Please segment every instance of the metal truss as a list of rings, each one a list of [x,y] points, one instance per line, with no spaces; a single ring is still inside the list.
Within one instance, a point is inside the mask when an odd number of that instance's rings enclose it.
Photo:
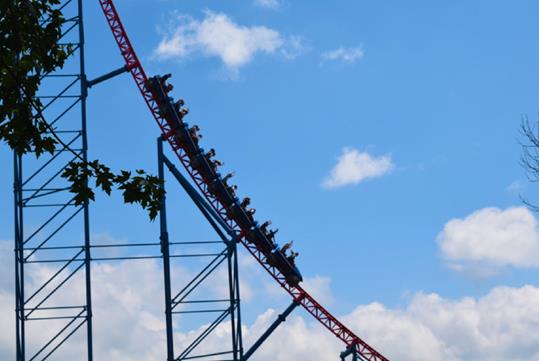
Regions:
[[[213,210],[163,153],[163,139],[158,137],[158,172],[164,189],[165,175],[165,166],[180,184],[221,239],[217,242],[221,245],[220,250],[214,253],[210,252],[203,252],[189,256],[206,260],[200,270],[173,295],[171,284],[170,265],[170,244],[167,227],[166,200],[163,196],[160,213],[160,232],[161,248],[163,256],[165,300],[165,308],[167,336],[167,361],[177,361],[194,359],[207,360],[243,360],[243,346],[241,324],[240,294],[237,252],[237,240],[235,235],[221,219],[215,215]],[[173,316],[178,315],[190,315],[209,316],[210,321],[191,342],[176,356],[173,340]],[[207,297],[200,298],[196,293],[197,289],[201,288],[212,274],[218,271],[222,265],[226,265],[228,286],[228,297],[219,299]],[[204,342],[222,323],[229,323],[231,331],[231,344],[220,349],[206,349]],[[199,248],[214,242],[189,242]]]
[[[72,45],[72,53],[61,71],[42,75],[41,91],[37,96],[43,104],[40,111],[66,145],[60,147],[51,155],[43,155],[36,160],[33,155],[22,157],[14,155],[14,195],[16,302],[16,361],[55,359],[60,354],[73,355],[73,348],[66,347],[70,342],[77,345],[76,350],[77,358],[92,361],[92,325],[89,222],[89,203],[76,206],[67,182],[60,176],[70,162],[79,157],[86,160],[87,154],[86,117],[86,83],[84,57],[84,40],[82,0],[64,0],[58,5],[66,19],[60,42]],[[81,350],[80,343],[86,344],[86,350]],[[40,19],[44,26],[50,19]],[[67,297],[75,293],[80,297]]]
[[[295,300],[286,308],[250,348],[245,353],[242,339],[240,297],[237,245],[240,242],[232,228],[220,218],[215,210],[200,194],[163,153],[163,137],[158,137],[158,171],[164,190],[165,182],[165,166],[174,178],[179,183],[219,237],[224,248],[218,253],[203,253],[189,256],[196,257],[210,257],[202,269],[173,296],[171,289],[170,262],[170,245],[167,227],[167,215],[165,195],[162,199],[160,214],[160,236],[164,270],[165,308],[167,336],[167,361],[177,361],[194,359],[220,361],[247,361],[270,336],[300,304],[299,300]],[[173,316],[181,314],[216,314],[212,321],[208,323],[195,339],[176,356],[173,341]],[[228,299],[190,299],[189,296],[202,286],[205,280],[222,265],[226,263],[228,283]],[[196,353],[197,348],[205,349],[204,341],[223,323],[229,323],[231,331],[231,342],[230,347],[223,350],[207,349],[203,352]],[[190,242],[194,244],[207,244],[213,242]]]

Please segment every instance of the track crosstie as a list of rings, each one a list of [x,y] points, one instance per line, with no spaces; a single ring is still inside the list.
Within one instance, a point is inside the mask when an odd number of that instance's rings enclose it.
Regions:
[[[227,214],[225,209],[210,191],[199,173],[191,164],[189,157],[175,141],[172,135],[173,131],[166,120],[159,115],[158,105],[151,91],[145,85],[148,78],[130,42],[121,20],[112,0],[99,0],[102,9],[128,69],[132,75],[147,105],[161,130],[164,137],[197,186],[223,220],[236,234],[238,239],[275,280],[306,310],[338,338],[344,342],[347,347],[356,347],[358,353],[364,360],[373,361],[389,361],[387,359],[350,330],[320,304],[306,291],[300,286],[293,286],[287,283],[285,278],[278,269],[269,265],[264,254],[257,250],[255,246],[246,239],[246,230],[242,230]]]

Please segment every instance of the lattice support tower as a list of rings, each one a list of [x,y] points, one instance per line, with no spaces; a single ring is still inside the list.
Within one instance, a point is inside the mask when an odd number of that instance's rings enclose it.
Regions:
[[[68,183],[60,176],[68,164],[79,157],[86,160],[88,145],[86,131],[86,104],[87,90],[85,68],[83,13],[82,1],[64,0],[58,6],[64,14],[66,21],[62,29],[61,43],[73,45],[72,53],[62,70],[42,75],[42,86],[37,96],[44,105],[39,110],[67,146],[61,146],[51,155],[43,155],[36,160],[33,154],[21,157],[14,154],[14,206],[16,298],[16,361],[44,360],[61,352],[72,352],[67,343],[77,343],[77,358],[92,361],[92,327],[89,210],[88,203],[75,205]],[[77,300],[65,296],[75,291],[82,296]],[[85,350],[80,350],[80,343],[86,344]],[[46,24],[49,19],[40,19],[41,24]]]
[[[187,242],[199,249],[198,253],[188,256],[202,260],[201,266],[196,274],[176,291],[172,291],[170,271],[171,257],[169,235],[167,225],[166,196],[162,198],[160,214],[160,236],[163,259],[166,328],[167,336],[167,361],[179,361],[194,358],[202,360],[215,360],[215,357],[226,357],[231,360],[241,360],[243,356],[243,344],[241,328],[241,318],[240,295],[237,246],[237,240],[234,235],[223,222],[214,215],[214,211],[163,153],[163,138],[158,137],[158,172],[164,190],[165,184],[165,167],[185,191],[220,238],[217,249],[213,241]],[[185,316],[190,314],[205,315],[210,317],[211,321],[193,340],[176,355],[173,342],[173,317],[181,315]],[[197,296],[197,289],[203,288],[211,275],[219,271],[222,267],[226,267],[228,290],[228,297],[222,298],[203,297]],[[221,325],[226,323],[230,325],[231,343],[221,349],[204,349],[204,341]],[[204,252],[200,250],[210,245],[211,251]]]

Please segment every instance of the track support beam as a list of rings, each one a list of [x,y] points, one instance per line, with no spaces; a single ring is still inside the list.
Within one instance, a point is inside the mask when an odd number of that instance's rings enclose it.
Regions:
[[[299,304],[299,301],[294,300],[283,313],[278,316],[278,317],[272,324],[264,333],[253,345],[245,354],[241,361],[247,361],[252,355],[266,340],[286,319]]]
[[[196,190],[167,157],[163,156],[164,163],[172,174],[188,194],[207,220],[220,236],[223,241],[227,239],[224,235],[219,227],[219,225],[224,228],[228,235],[237,242],[237,237],[233,230],[217,215],[215,211],[200,195]]]
[[[243,343],[242,336],[238,262],[237,258],[237,246],[238,240],[235,233],[218,215],[211,205],[206,202],[189,182],[163,153],[164,136],[160,136],[157,140],[158,152],[158,173],[164,190],[165,173],[165,166],[182,187],[218,235],[225,246],[224,250],[219,254],[173,298],[171,292],[170,245],[166,219],[166,195],[161,200],[160,221],[162,254],[163,259],[166,306],[167,344],[167,361],[179,361],[200,358],[212,357],[220,355],[229,355],[232,361],[243,361]],[[173,315],[189,313],[211,313],[218,311],[222,313],[188,346],[184,349],[178,357],[174,357],[173,332]],[[228,273],[229,299],[209,300],[192,300],[187,298],[201,283],[225,261],[227,266]],[[221,352],[191,355],[195,349],[204,349],[198,347],[216,328],[219,324],[224,323],[227,318],[230,319],[232,349]],[[196,304],[220,304],[224,301],[230,304],[224,309],[215,310],[211,309],[189,310],[174,310],[178,305],[189,306]]]
[[[129,69],[126,64],[124,66],[105,74],[92,80],[90,80],[86,81],[86,85],[88,89],[95,85],[107,80],[129,71]]]
[[[164,285],[165,299],[166,332],[167,346],[167,361],[174,361],[174,356],[173,331],[172,308],[171,299],[172,301],[171,288],[170,263],[170,251],[169,238],[167,228],[166,205],[166,196],[165,194],[161,197],[160,220],[160,232],[161,250],[163,257]],[[163,162],[163,144],[162,137],[158,137],[157,141],[158,151],[158,175],[161,182],[161,189],[165,191],[165,182]]]
[[[351,355],[352,357],[352,361],[359,361],[361,360],[359,354],[357,350],[357,346],[355,344],[350,346],[345,350],[346,351],[341,352],[340,357],[341,361],[345,361],[346,358]]]

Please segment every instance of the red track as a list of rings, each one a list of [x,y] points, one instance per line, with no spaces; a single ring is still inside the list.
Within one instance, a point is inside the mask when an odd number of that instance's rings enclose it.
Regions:
[[[244,231],[236,224],[234,220],[228,217],[224,208],[210,192],[197,170],[191,166],[189,158],[171,136],[172,132],[166,120],[158,115],[158,106],[151,93],[144,85],[147,79],[145,72],[129,40],[112,0],[99,0],[103,11],[126,64],[130,71],[139,89],[163,134],[182,163],[198,187],[225,222],[236,231],[241,242],[274,279],[298,302],[321,323],[348,346],[356,346],[360,356],[369,361],[384,361],[388,360],[351,331],[324,308],[306,291],[300,286],[292,286],[287,283],[284,276],[274,267],[267,264],[265,256],[252,244],[245,238]]]

